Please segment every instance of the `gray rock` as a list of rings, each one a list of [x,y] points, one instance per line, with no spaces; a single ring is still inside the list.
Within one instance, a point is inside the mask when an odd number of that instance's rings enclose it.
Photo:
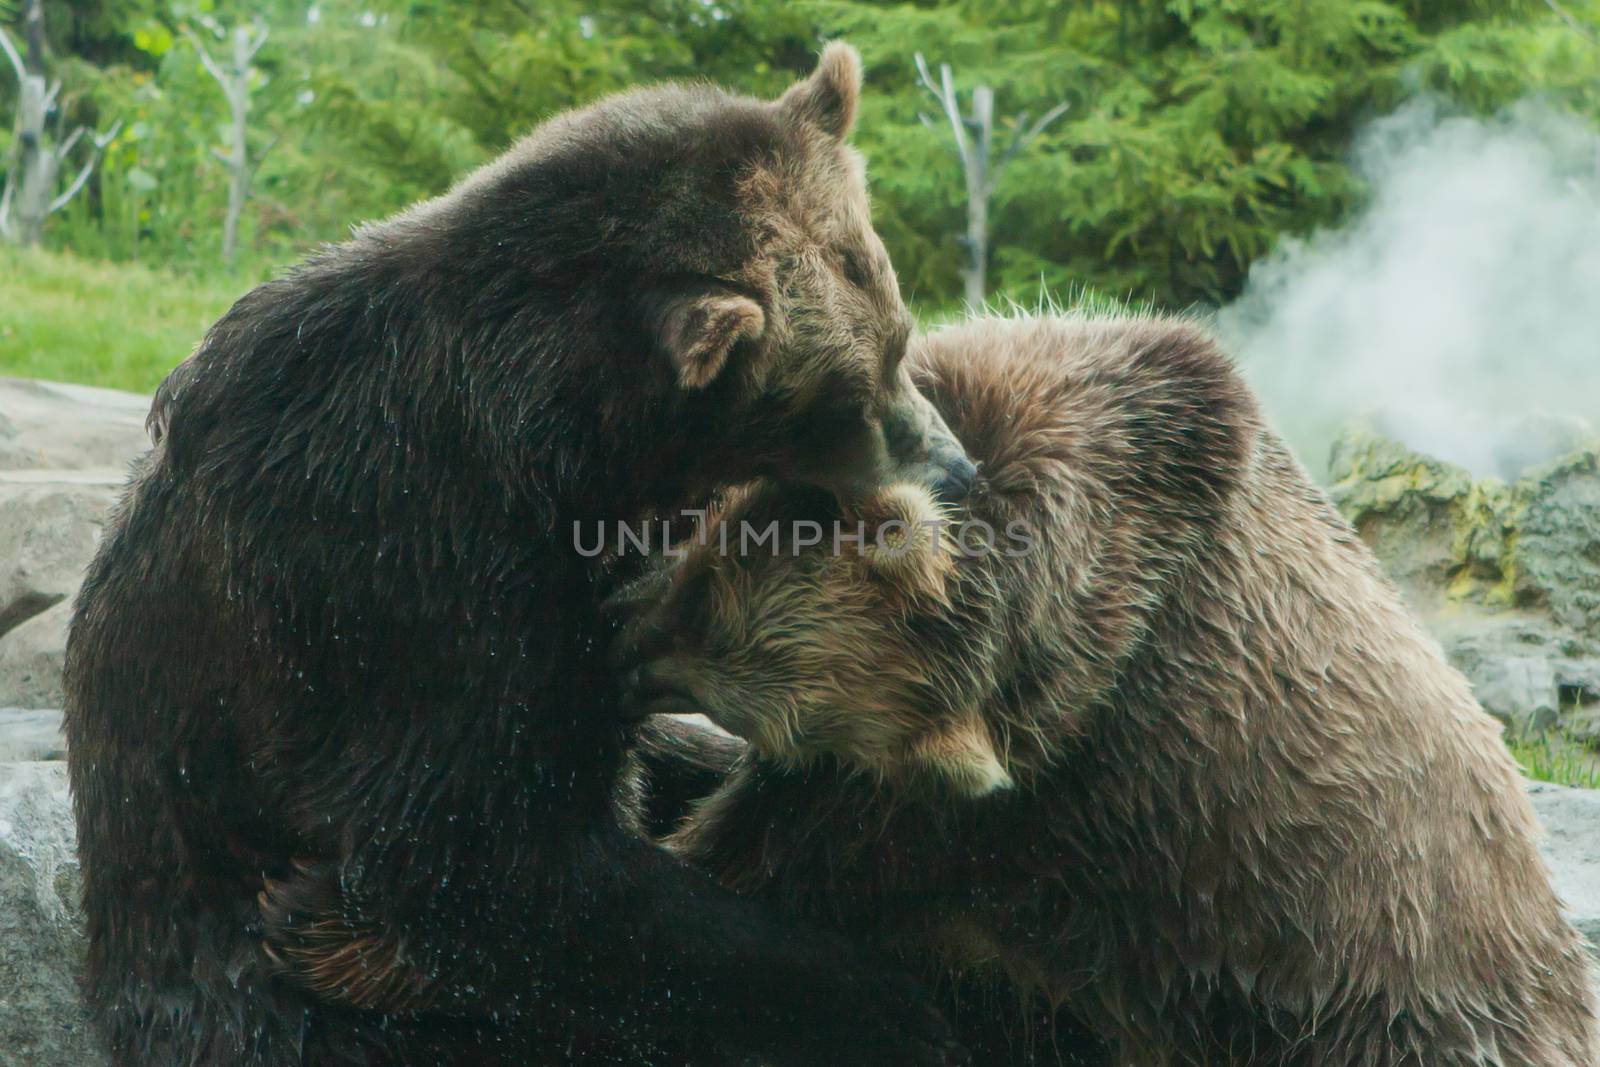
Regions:
[[[0,637],[0,704],[28,708],[60,708],[65,702],[62,678],[68,627],[72,606],[70,600],[62,600]]]
[[[1531,657],[1508,657],[1486,661],[1473,681],[1475,694],[1485,709],[1508,724],[1519,734],[1544,731],[1556,726],[1560,707],[1554,666],[1547,658]]]
[[[1528,795],[1548,835],[1542,849],[1556,889],[1562,898],[1575,925],[1589,940],[1592,947],[1600,946],[1600,790],[1577,789],[1541,782],[1531,782]]]
[[[143,424],[150,402],[148,397],[102,389],[0,377],[0,704],[37,708],[62,706],[60,675],[69,605],[96,547],[106,515],[127,478],[128,466],[150,445]]]
[[[150,403],[150,397],[112,390],[14,378],[0,378],[0,470],[29,469],[80,469],[98,467],[123,468],[150,446],[143,425]]]
[[[1364,422],[1351,425],[1332,445],[1329,461],[1329,496],[1383,563],[1385,571],[1401,588],[1414,608],[1425,610],[1431,607],[1460,563],[1459,522],[1473,484],[1471,474],[1466,470],[1416,452]]]
[[[1586,743],[1590,748],[1600,748],[1600,705],[1591,705],[1563,714],[1561,725],[1564,732],[1573,739]]]
[[[0,765],[0,1067],[96,1067],[107,1062],[94,1039],[76,984],[84,950],[79,932],[78,873],[64,763],[9,763]]]
[[[105,516],[116,498],[123,477],[112,472],[0,472],[0,635],[37,611],[24,614],[21,607],[30,599],[58,601],[75,591],[87,562],[92,557]]]
[[[1484,707],[1518,733],[1536,732],[1558,725],[1565,730],[1574,729],[1576,711],[1592,696],[1600,696],[1600,650],[1590,641],[1547,620],[1520,612],[1487,613],[1463,607],[1429,620],[1451,663],[1473,683],[1476,697]]]
[[[62,714],[59,710],[0,707],[0,764],[23,761],[59,761],[65,758],[65,741],[62,731]]]
[[[1526,473],[1513,490],[1521,506],[1516,547],[1516,590],[1521,600],[1545,604],[1557,623],[1589,636],[1600,637],[1600,452],[1577,452],[1555,463]]]
[[[1495,477],[1475,479],[1469,471],[1407,447],[1370,419],[1354,423],[1335,441],[1329,461],[1329,493],[1442,644],[1451,662],[1471,680],[1480,703],[1519,735],[1554,729],[1600,745],[1600,441],[1582,419],[1545,416],[1502,427],[1487,437],[1501,443],[1493,466],[1517,478],[1510,487]]]
[[[121,471],[99,468],[63,471],[0,471],[0,706],[61,707],[60,666],[64,655],[65,621],[84,570],[96,548],[105,518],[116,498],[125,475]]]

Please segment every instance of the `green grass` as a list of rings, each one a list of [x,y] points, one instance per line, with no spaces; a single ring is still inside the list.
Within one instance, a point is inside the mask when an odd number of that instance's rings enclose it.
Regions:
[[[1600,788],[1600,756],[1575,739],[1554,732],[1517,738],[1508,736],[1507,745],[1529,778],[1563,785],[1587,788]]]
[[[58,380],[144,392],[152,390],[173,367],[190,352],[207,327],[257,280],[255,273],[218,271],[208,275],[182,275],[136,265],[84,260],[65,253],[0,247],[0,375]]]
[[[193,274],[127,263],[81,258],[66,252],[21,249],[0,244],[0,376],[50,379],[149,393],[193,348],[208,327],[243,293],[272,272],[267,263],[228,272],[219,267]],[[1085,288],[1058,297],[1040,292],[1034,305],[1011,304],[998,297],[989,314],[1072,311],[1113,313],[1129,311],[1128,305]],[[960,309],[918,307],[925,327],[966,317]]]

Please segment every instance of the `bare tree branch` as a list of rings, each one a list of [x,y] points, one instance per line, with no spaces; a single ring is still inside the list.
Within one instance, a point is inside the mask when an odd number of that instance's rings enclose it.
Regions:
[[[228,82],[227,75],[211,56],[199,38],[188,25],[182,25],[180,30],[189,40],[196,51],[205,69],[216,81],[226,89]]]
[[[19,82],[29,75],[20,55],[3,28],[0,28],[0,49],[4,50],[11,62]]]
[[[82,136],[85,131],[85,127],[79,125],[71,134],[55,147],[54,151],[58,160],[63,160]]]
[[[935,84],[922,53],[916,53],[915,60],[921,82],[941,106],[952,129],[958,154],[965,164],[970,158],[970,152],[965,124],[959,113],[959,105],[953,89],[953,74],[948,64],[942,64],[940,69],[942,86]]]
[[[914,61],[919,74],[919,82],[944,105],[948,112],[948,104],[941,89],[933,82],[929,68],[923,55],[919,52],[914,54]]]
[[[1600,48],[1600,32],[1594,27],[1583,22],[1555,0],[1545,0],[1546,5],[1564,21],[1570,28],[1584,37],[1592,44]]]
[[[270,35],[270,28],[265,24],[258,22],[255,27],[253,36],[250,40],[244,55],[246,64],[253,60],[255,56],[266,43]]]
[[[10,163],[7,168],[3,190],[0,194],[0,237],[10,241],[16,236],[10,220],[11,207],[14,199],[22,158],[20,143],[13,146]],[[29,90],[29,74],[17,49],[4,29],[0,27],[0,45],[10,60],[18,80],[19,94],[18,107],[19,111],[18,122],[21,123]]]
[[[1026,113],[1019,114],[1017,121],[1017,130],[994,169],[996,177],[1007,163],[1034,141],[1051,124],[1070,109],[1070,102],[1061,102],[1029,126],[1024,127]]]
[[[0,29],[0,51],[4,51],[19,79],[15,138],[0,200],[0,237],[26,245],[39,244],[48,217],[68,204],[85,187],[105,149],[122,128],[119,120],[106,134],[97,134],[80,125],[67,133],[68,116],[77,96],[63,96],[63,81],[47,77],[42,65],[48,50],[40,0],[29,0],[24,9],[25,40],[28,53],[25,61],[8,34]],[[88,132],[93,147],[75,175],[62,191],[56,193],[64,165]]]
[[[85,184],[98,159],[98,154],[94,154],[82,167],[72,182],[63,193],[51,201],[48,209],[51,214],[58,211],[66,205],[78,192]]]
[[[118,119],[106,133],[93,135],[91,139],[93,150],[76,177],[63,193],[50,202],[48,213],[54,213],[64,207],[82,188],[101,157],[105,148],[115,139],[122,127],[122,121]],[[71,140],[75,141],[83,131],[83,127],[78,127]],[[63,158],[66,153],[59,153]]]
[[[213,16],[202,11],[191,11],[192,21],[197,22],[219,40],[225,39],[227,35],[226,27]]]

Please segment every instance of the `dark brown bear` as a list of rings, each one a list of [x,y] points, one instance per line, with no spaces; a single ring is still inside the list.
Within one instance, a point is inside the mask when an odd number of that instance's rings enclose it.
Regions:
[[[723,552],[721,532],[832,519],[827,500],[762,489],[733,502],[640,623],[638,692],[651,711],[701,711],[750,742],[760,758],[744,763],[675,838],[678,851],[740,891],[834,923],[928,968],[982,977],[1066,1010],[1099,1033],[1116,1065],[1254,1065],[1265,1067],[1594,1067],[1600,1043],[1580,939],[1564,920],[1534,844],[1537,826],[1496,726],[1381,576],[1369,553],[1268,428],[1228,360],[1192,325],[1167,319],[975,321],[914,346],[919,382],[981,467],[981,484],[950,520],[984,520],[956,540],[973,554],[956,556],[913,524],[862,554],[849,544]],[[940,509],[914,486],[868,501],[871,520],[933,518]],[[1049,1032],[985,1057],[977,1034],[963,1034],[980,1062],[1055,1062]]]
[[[899,364],[910,324],[869,217],[860,159],[842,143],[856,109],[860,63],[841,45],[775,104],[699,87],[668,87],[626,94],[551,121],[447,194],[361,232],[239,300],[159,391],[150,419],[157,446],[140,465],[78,600],[67,664],[67,720],[89,933],[87,993],[119,1065],[657,1062],[673,1042],[702,1043],[772,1063],[943,1064],[948,1031],[909,983],[861,957],[835,936],[791,929],[630,832],[613,799],[629,731],[604,662],[609,629],[598,609],[619,570],[574,549],[575,523],[627,519],[693,499],[721,482],[775,474],[852,496],[907,474],[959,494],[972,468]],[[398,940],[398,962],[429,978],[428,990],[396,989],[361,961],[339,978],[340,1007],[277,971],[264,937],[292,961],[305,929],[260,921],[257,894],[306,863],[332,868],[345,895]],[[378,1000],[366,978],[405,1012],[360,1011]]]

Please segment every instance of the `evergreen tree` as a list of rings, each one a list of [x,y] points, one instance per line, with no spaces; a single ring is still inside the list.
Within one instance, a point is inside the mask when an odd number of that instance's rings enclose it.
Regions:
[[[1170,306],[1226,301],[1239,290],[1250,264],[1282,237],[1337,221],[1363,194],[1343,159],[1355,128],[1422,91],[1482,113],[1534,93],[1592,116],[1600,111],[1600,49],[1572,28],[1600,22],[1600,0],[1214,0],[548,0],[191,0],[46,0],[58,59],[93,89],[70,103],[79,122],[119,116],[128,122],[91,189],[55,228],[51,238],[87,253],[205,262],[226,211],[225,176],[207,159],[227,116],[191,50],[172,47],[186,21],[260,16],[271,26],[273,45],[259,56],[262,135],[279,141],[260,171],[241,238],[270,262],[436,191],[546,115],[637,82],[695,76],[767,96],[810,68],[822,41],[842,36],[863,51],[869,82],[856,141],[871,163],[876,215],[911,299],[926,310],[959,302],[965,186],[947,139],[917,120],[929,103],[917,84],[912,55],[953,64],[960,89],[990,85],[1001,115],[1039,114],[1064,99],[1072,109],[1008,170],[992,207],[991,289],[1024,302],[1083,286]],[[0,21],[16,9],[0,0]]]

